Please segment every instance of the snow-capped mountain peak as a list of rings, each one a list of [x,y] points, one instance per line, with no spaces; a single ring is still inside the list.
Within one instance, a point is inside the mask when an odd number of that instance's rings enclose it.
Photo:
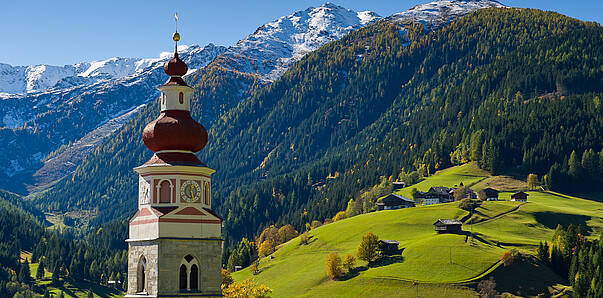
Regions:
[[[506,6],[497,1],[489,0],[440,0],[418,5],[404,12],[396,13],[386,19],[393,22],[406,23],[410,22],[417,23],[421,23],[427,27],[432,26],[437,27],[447,23],[457,18],[465,15],[477,10],[492,7],[506,7]]]
[[[328,2],[318,7],[311,7],[305,10],[292,13],[260,26],[255,32],[228,49],[222,59],[224,66],[240,71],[259,74],[263,80],[272,81],[279,77],[295,62],[309,52],[313,51],[327,43],[338,39],[349,33],[381,18],[378,14],[368,11],[356,12]],[[243,60],[236,58],[241,56],[246,58]]]
[[[102,60],[87,62],[82,62],[71,65],[59,66],[46,65],[22,66],[13,66],[6,64],[0,64],[0,93],[5,93],[3,97],[8,96],[5,94],[16,94],[36,92],[42,92],[54,87],[59,88],[71,87],[76,85],[89,84],[93,84],[102,80],[119,79],[139,74],[149,67],[158,65],[158,61],[162,63],[172,57],[173,52],[162,52],[158,58],[130,58],[114,57]],[[184,54],[191,52],[190,57],[196,56],[193,53],[198,53],[207,48],[215,48],[214,44],[209,44],[203,48],[196,45],[187,46],[183,45],[179,46],[178,51]]]

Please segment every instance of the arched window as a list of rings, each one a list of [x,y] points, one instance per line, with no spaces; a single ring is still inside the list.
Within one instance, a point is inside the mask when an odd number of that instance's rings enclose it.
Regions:
[[[159,202],[162,203],[171,203],[172,201],[171,197],[172,191],[172,186],[169,180],[162,180],[159,186],[159,197],[160,195]]]
[[[199,268],[199,264],[196,258],[191,255],[186,255],[183,259],[180,266],[179,273],[179,283],[181,291],[199,291],[199,283],[200,279]]]
[[[190,289],[193,290],[198,290],[198,282],[199,276],[198,271],[198,267],[196,264],[192,264],[194,265],[191,265],[189,280],[190,280]]]
[[[146,293],[146,260],[144,256],[141,256],[138,263],[137,270],[137,293]]]
[[[183,263],[180,267],[179,274],[179,289],[181,290],[185,290],[188,288],[187,281],[187,268]]]
[[[182,104],[184,103],[184,97],[183,92],[180,92],[179,95],[179,103]]]

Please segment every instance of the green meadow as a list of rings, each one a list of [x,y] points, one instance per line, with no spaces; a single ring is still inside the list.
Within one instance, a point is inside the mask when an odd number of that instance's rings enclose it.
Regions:
[[[253,276],[248,268],[232,273],[235,280],[240,281],[250,278],[271,288],[275,297],[300,296],[392,296],[403,297],[411,295],[428,296],[466,297],[477,295],[474,289],[475,281],[485,276],[497,276],[503,283],[514,284],[506,275],[500,276],[501,270],[512,270],[501,266],[500,257],[506,251],[516,248],[525,254],[532,254],[539,241],[550,240],[557,224],[583,224],[591,237],[603,232],[603,203],[551,192],[541,192],[529,191],[528,203],[508,202],[511,192],[501,192],[500,201],[483,202],[463,226],[464,234],[437,234],[432,225],[437,219],[444,218],[468,219],[472,215],[457,207],[457,203],[451,203],[363,214],[319,227],[308,232],[311,237],[307,245],[300,245],[299,237],[284,244],[270,257],[262,258],[259,263],[260,273]],[[330,252],[337,252],[342,258],[347,254],[355,255],[361,239],[367,232],[371,232],[383,239],[397,240],[400,244],[401,254],[387,258],[369,267],[365,262],[358,262],[356,272],[341,280],[325,280],[325,259]],[[401,193],[409,192],[412,187],[425,191],[432,186],[454,186],[461,182],[467,186],[489,180],[497,181],[496,177],[491,177],[469,164],[441,171],[415,185],[402,189]],[[563,291],[567,288],[559,284],[563,280],[546,268],[539,267],[539,275],[551,282],[540,280],[542,287],[533,291]],[[522,185],[507,179],[506,185]]]
[[[44,276],[40,281],[35,278],[39,263],[30,263],[30,272],[32,280],[35,282],[35,285],[41,288],[47,288],[53,297],[59,297],[62,292],[67,297],[88,297],[88,293],[91,291],[94,297],[123,297],[124,293],[112,288],[84,281],[68,281],[61,278],[59,284],[53,284],[51,280],[53,274],[45,269]],[[23,259],[27,258],[31,262],[31,253],[27,252],[21,252],[21,258]]]

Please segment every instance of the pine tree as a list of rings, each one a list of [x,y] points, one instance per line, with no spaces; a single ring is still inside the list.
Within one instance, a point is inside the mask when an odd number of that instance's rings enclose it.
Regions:
[[[26,284],[30,284],[31,282],[31,276],[29,263],[26,258],[25,261],[22,263],[20,263],[18,276],[18,280]]]
[[[356,212],[356,205],[354,200],[352,199],[351,198],[348,202],[347,207],[345,211],[345,214],[348,216],[346,217],[351,217],[357,215]]]
[[[46,287],[44,293],[43,297],[46,298],[50,298],[51,296],[50,292],[49,291],[48,287]]]
[[[572,151],[569,158],[568,163],[569,170],[568,172],[571,177],[575,179],[579,178],[579,177],[581,173],[581,167],[580,162],[575,151]]]
[[[40,260],[36,273],[36,279],[38,280],[42,280],[44,278],[45,270],[44,262],[41,260]]]
[[[530,174],[529,174],[527,178],[527,182],[528,188],[533,189],[537,188],[539,185],[539,180],[537,175],[532,173]]]
[[[548,263],[549,262],[548,255],[549,254],[548,249],[548,244],[545,240],[544,245],[542,241],[539,244],[539,246],[537,252],[537,256],[540,261],[544,263]]]
[[[59,282],[59,273],[60,269],[59,266],[55,266],[54,270],[53,270],[51,279],[53,284],[57,285]]]

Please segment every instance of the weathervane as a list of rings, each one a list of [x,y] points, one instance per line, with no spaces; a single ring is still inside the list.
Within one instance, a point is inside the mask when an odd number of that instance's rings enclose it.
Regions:
[[[174,34],[173,35],[173,39],[175,42],[175,52],[177,56],[177,44],[180,39],[180,36],[178,32],[178,15],[176,11],[174,18],[175,16],[175,23],[176,29]]]

